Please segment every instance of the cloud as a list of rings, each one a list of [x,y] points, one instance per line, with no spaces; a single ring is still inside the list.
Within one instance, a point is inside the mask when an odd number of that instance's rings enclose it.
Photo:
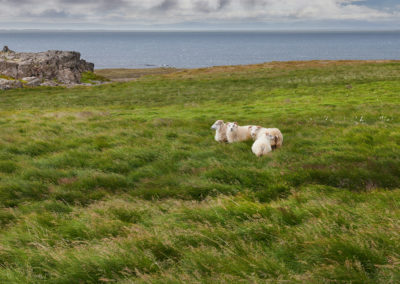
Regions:
[[[178,7],[179,3],[178,4],[178,0],[163,0],[162,2],[154,7],[152,8],[156,11],[167,11],[172,10]]]
[[[24,15],[25,17],[32,18],[39,18],[52,19],[56,18],[60,19],[65,18],[63,19],[71,17],[70,16],[67,12],[63,11],[58,11],[54,9],[47,9],[49,10],[40,11],[42,12],[33,14],[29,12]]]
[[[376,0],[234,0],[107,0],[0,0],[0,22],[28,22],[34,19],[42,18],[57,22],[79,21],[89,23],[131,23],[164,24],[190,22],[255,21],[259,22],[307,20],[365,20],[369,21],[387,19],[399,19],[399,8],[394,5],[391,10],[384,7],[378,8]]]

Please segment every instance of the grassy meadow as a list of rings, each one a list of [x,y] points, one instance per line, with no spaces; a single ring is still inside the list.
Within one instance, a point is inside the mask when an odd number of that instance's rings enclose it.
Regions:
[[[400,283],[400,62],[312,61],[279,63],[176,71],[171,73],[145,76],[130,82],[119,82],[90,87],[62,88],[28,88],[0,92],[0,283],[329,283]],[[258,158],[251,153],[251,141],[229,145],[216,143],[210,126],[218,119],[280,128],[284,136],[284,146],[265,157]],[[100,75],[107,77],[107,72],[99,71]]]

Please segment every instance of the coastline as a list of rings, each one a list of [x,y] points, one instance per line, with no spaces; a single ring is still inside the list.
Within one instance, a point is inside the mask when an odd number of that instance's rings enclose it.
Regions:
[[[287,69],[289,70],[305,68],[318,68],[326,66],[339,65],[337,66],[346,65],[373,64],[400,63],[400,60],[383,60],[377,59],[375,60],[315,60],[293,61],[274,61],[255,64],[239,65],[227,65],[197,68],[183,68],[167,67],[145,68],[103,68],[95,69],[94,73],[98,75],[103,76],[109,79],[113,82],[126,82],[133,81],[145,76],[158,75],[165,75],[177,73],[194,74],[201,72],[208,73],[239,72],[239,71],[263,68],[274,69]]]

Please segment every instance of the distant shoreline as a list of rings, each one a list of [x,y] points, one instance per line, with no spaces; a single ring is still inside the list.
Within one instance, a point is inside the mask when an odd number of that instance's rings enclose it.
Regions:
[[[239,71],[244,69],[248,70],[255,69],[262,67],[273,69],[273,68],[286,69],[296,69],[313,67],[317,67],[315,68],[331,65],[377,64],[396,63],[400,64],[400,60],[378,60],[321,60],[287,61],[277,61],[265,62],[257,64],[235,65],[226,65],[197,68],[185,68],[163,67],[137,68],[103,68],[95,69],[94,73],[105,77],[115,82],[123,82],[135,80],[144,76],[155,75],[164,75],[181,72],[193,73],[201,71],[207,71],[211,73],[216,72]]]

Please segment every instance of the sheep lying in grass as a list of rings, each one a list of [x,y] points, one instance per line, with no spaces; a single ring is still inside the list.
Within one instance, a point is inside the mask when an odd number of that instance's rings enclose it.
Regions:
[[[258,157],[265,155],[272,151],[271,144],[272,141],[274,141],[275,137],[271,135],[265,133],[261,133],[252,146],[252,152]]]
[[[227,131],[227,124],[225,124],[223,120],[217,120],[210,128],[216,130],[215,136],[215,140],[218,142],[228,142],[226,133]]]
[[[283,142],[283,136],[280,130],[276,128],[266,128],[259,126],[253,126],[250,131],[252,136],[253,140],[257,140],[262,134],[267,134],[272,136],[274,138],[271,142],[271,146],[274,150],[274,148],[279,148],[282,146]]]
[[[240,126],[235,122],[230,122],[226,123],[222,120],[218,120],[210,127],[216,131],[215,140],[219,142],[227,142],[231,143],[245,141],[250,140],[252,137],[255,141],[252,146],[252,150],[255,155],[259,157],[267,154],[273,150],[271,149],[279,148],[283,145],[283,136],[280,130],[276,128],[266,128],[259,126],[254,126],[250,125],[244,126]]]
[[[251,125],[245,126],[240,126],[235,122],[229,122],[227,125],[227,139],[229,143],[239,142],[244,141],[250,140],[252,138],[251,134],[251,130],[252,126]]]

